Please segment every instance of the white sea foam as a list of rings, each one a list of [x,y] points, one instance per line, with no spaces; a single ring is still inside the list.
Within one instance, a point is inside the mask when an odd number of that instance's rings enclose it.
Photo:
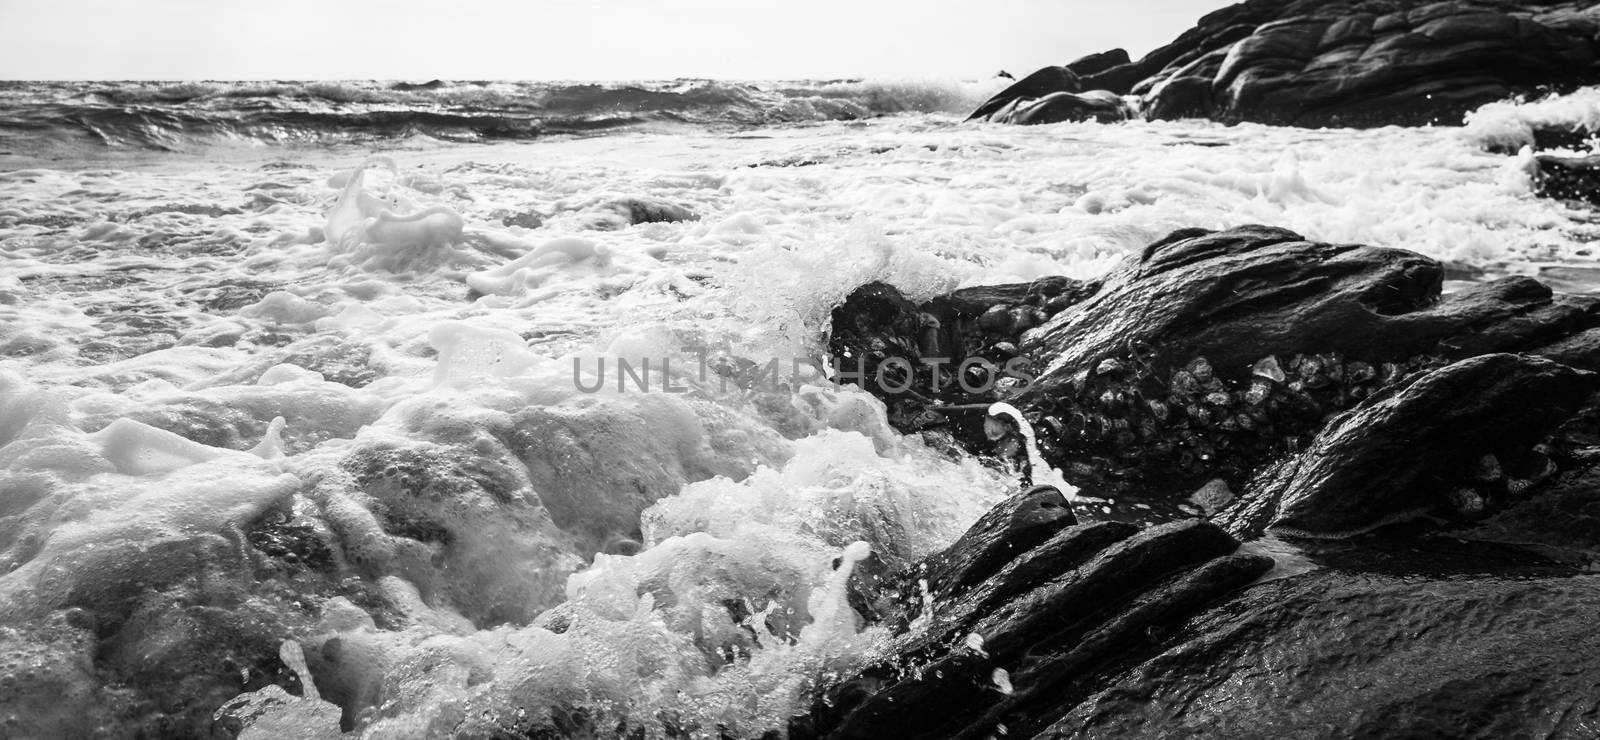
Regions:
[[[337,207],[365,153],[252,149],[101,164],[71,163],[0,173],[0,550],[8,618],[37,621],[64,605],[119,618],[181,588],[203,602],[253,568],[245,531],[275,515],[329,546],[337,579],[267,573],[241,604],[280,620],[269,645],[293,638],[322,697],[253,693],[228,710],[259,732],[333,733],[340,712],[365,737],[419,737],[552,723],[552,711],[660,731],[665,713],[695,736],[714,736],[720,724],[753,736],[780,726],[820,681],[872,657],[884,635],[855,623],[842,591],[848,569],[870,551],[894,561],[920,556],[949,542],[1013,485],[976,464],[950,462],[890,430],[881,404],[863,394],[794,381],[789,388],[745,387],[702,369],[818,356],[832,306],[863,281],[889,280],[919,299],[954,287],[1063,274],[1087,278],[1177,227],[1273,223],[1321,240],[1399,246],[1497,271],[1527,271],[1548,260],[1588,260],[1595,229],[1558,203],[1532,198],[1522,160],[1487,153],[1455,129],[1298,130],[1188,122],[995,127],[931,115],[722,134],[690,131],[464,148],[414,141],[388,154],[397,166],[364,182],[396,214],[455,214],[458,223],[406,233],[373,230],[381,210]],[[879,84],[886,105],[905,110],[963,110],[978,90],[913,84]],[[684,206],[699,220],[628,225],[595,209],[627,196]],[[660,361],[650,394],[608,381],[587,393],[599,361]],[[123,577],[149,589],[131,596],[112,583]]]
[[[1463,132],[1468,139],[1484,147],[1512,151],[1535,144],[1534,132],[1540,129],[1573,130],[1600,132],[1600,88],[1589,87],[1564,95],[1550,95],[1534,100],[1514,100],[1492,103],[1468,114]]]

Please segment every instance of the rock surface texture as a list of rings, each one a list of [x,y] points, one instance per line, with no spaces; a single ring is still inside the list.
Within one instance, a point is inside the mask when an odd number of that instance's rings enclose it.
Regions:
[[[1600,599],[1600,341],[1600,298],[1560,295],[1535,279],[1510,276],[1442,295],[1443,266],[1406,250],[1312,242],[1283,229],[1249,226],[1226,231],[1182,230],[1160,240],[1092,284],[1058,279],[958,291],[918,305],[882,283],[862,287],[834,312],[835,368],[861,363],[854,380],[890,403],[902,430],[949,436],[970,451],[989,455],[996,436],[972,428],[990,403],[1008,401],[1030,422],[1044,457],[1081,491],[1075,498],[1046,485],[1026,488],[997,506],[948,549],[913,563],[882,563],[852,576],[852,606],[893,635],[881,659],[832,683],[788,731],[793,738],[1593,737],[1600,726],[1600,641],[1591,623]],[[961,387],[974,359],[1007,365],[1009,382]],[[908,379],[933,389],[917,395],[896,391]]]
[[[1229,122],[1246,121],[1299,126],[1355,126],[1457,124],[1464,113],[1488,102],[1515,95],[1567,89],[1600,82],[1600,10],[1593,3],[1485,0],[1320,2],[1316,0],[1250,0],[1206,15],[1174,41],[1135,61],[1107,65],[1119,50],[1085,58],[1058,70],[1068,72],[1038,79],[1056,85],[1013,86],[978,108],[973,118],[1020,123],[1033,122],[997,113],[1022,109],[1051,93],[1081,94],[1091,90],[1133,97],[1143,115],[1152,118],[1207,117]]]
[[[1438,444],[1415,443],[1402,459],[1437,472],[1412,471],[1428,486],[1407,487],[1408,505],[1379,500],[1386,486],[1366,487],[1341,516],[1320,505],[1319,516],[1282,527],[1332,535],[1366,528],[1409,512],[1475,518],[1492,514],[1553,474],[1581,443],[1566,441],[1589,425],[1580,411],[1598,388],[1589,371],[1600,369],[1600,298],[1556,294],[1535,279],[1518,276],[1483,282],[1443,296],[1443,268],[1437,261],[1403,250],[1312,242],[1284,229],[1250,226],[1225,231],[1179,230],[1124,261],[1097,283],[1049,281],[968,291],[914,306],[883,285],[866,286],[836,311],[833,344],[838,368],[850,357],[867,356],[863,384],[891,404],[893,421],[905,432],[945,430],[971,451],[989,453],[970,409],[1005,400],[1019,408],[1033,425],[1041,455],[1087,495],[1104,498],[1126,519],[1136,508],[1155,520],[1211,508],[1251,487],[1253,512],[1245,529],[1261,528],[1262,491],[1288,492],[1265,481],[1269,464],[1323,465],[1289,458],[1333,445],[1335,465],[1370,467],[1364,475],[1387,481],[1393,445],[1365,458],[1337,437],[1340,413],[1359,438],[1434,439]],[[882,388],[870,369],[906,351],[920,373],[915,387],[933,387],[935,368],[972,368],[975,358],[1005,365],[1012,375],[988,386],[946,378],[939,393],[906,394]],[[1327,471],[1329,490],[1342,490],[1343,474]],[[882,309],[878,314],[858,310],[869,294]],[[1208,503],[1190,502],[1190,494],[1209,488]],[[1479,439],[1462,430],[1468,426],[1494,431]],[[1444,450],[1459,451],[1463,459],[1443,460]]]

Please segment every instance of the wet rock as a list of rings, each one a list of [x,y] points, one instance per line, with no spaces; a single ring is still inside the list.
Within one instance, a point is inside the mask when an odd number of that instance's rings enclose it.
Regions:
[[[1310,242],[1287,230],[1251,225],[1228,231],[1180,230],[1124,261],[1098,284],[1043,279],[1032,284],[967,289],[915,306],[886,285],[864,286],[835,311],[831,348],[836,369],[862,368],[858,382],[890,405],[892,423],[904,432],[943,429],[973,454],[994,455],[995,443],[980,429],[985,405],[1002,399],[1018,406],[1032,423],[1044,458],[1090,495],[1111,499],[1095,515],[1160,522],[1202,512],[1182,498],[1212,482],[1239,492],[1264,465],[1302,451],[1335,415],[1459,359],[1509,351],[1543,355],[1580,368],[1600,368],[1600,298],[1557,294],[1533,278],[1518,276],[1482,282],[1443,296],[1444,265],[1406,250]],[[1005,365],[1008,377],[968,393],[962,387],[963,374],[944,372],[970,359]],[[874,372],[898,356],[909,360],[882,375]],[[1501,495],[1479,491],[1489,514]],[[929,357],[948,357],[952,361],[935,367]],[[1476,507],[1469,495],[1459,508]]]
[[[993,120],[991,116],[1002,109],[1021,100],[1035,100],[1056,93],[1076,93],[1083,90],[1077,73],[1066,67],[1053,66],[1043,68],[1017,81],[978,106],[967,120]]]
[[[1559,149],[1568,149],[1577,151],[1594,150],[1597,143],[1596,138],[1600,133],[1590,127],[1580,124],[1561,124],[1539,125],[1530,123],[1532,136],[1532,148],[1536,151],[1545,151]],[[1502,151],[1499,153],[1516,154],[1515,149]]]
[[[1142,109],[1156,118],[1207,114],[1219,120],[1308,126],[1457,125],[1464,113],[1490,101],[1551,90],[1568,90],[1600,81],[1598,24],[1588,3],[1579,2],[1368,1],[1332,4],[1306,0],[1271,2],[1251,0],[1210,13],[1170,43],[1137,60],[1083,73],[1082,89],[1142,96]],[[977,118],[987,118],[997,107],[975,111]]]
[[[929,592],[936,599],[950,598],[959,595],[992,575],[1020,554],[1037,546],[1065,527],[1076,524],[1077,520],[1064,495],[1052,486],[1035,486],[1008,499],[985,514],[951,546],[926,560],[919,573],[928,583]]]
[[[430,603],[446,603],[479,626],[528,623],[553,600],[572,558],[562,553],[564,543],[530,484],[527,473],[509,449],[482,443],[468,448],[394,440],[361,445],[342,458],[339,466],[348,478],[326,480],[319,495],[340,540],[344,559],[375,582],[387,574],[403,574]],[[317,556],[308,543],[298,541],[300,559]]]
[[[1364,402],[1332,422],[1302,451],[1266,468],[1245,488],[1238,508],[1222,515],[1232,531],[1243,533],[1268,522],[1276,530],[1307,536],[1344,536],[1380,524],[1430,513],[1474,519],[1527,494],[1523,490],[1509,490],[1497,460],[1522,456],[1574,414],[1600,386],[1596,375],[1540,358],[1493,353],[1457,362]]]
[[[997,398],[1000,385],[1018,380],[1004,372],[1017,356],[1016,333],[1038,325],[1093,292],[1094,284],[1051,276],[1028,283],[966,288],[934,298],[921,305],[912,303],[891,286],[873,282],[855,290],[832,314],[829,348],[837,382],[857,384],[884,401],[895,426],[906,433],[934,428],[948,429],[972,449],[993,447],[982,428],[986,405]],[[962,406],[960,411],[930,413],[931,407]]]
[[[121,697],[102,683],[93,666],[94,639],[88,631],[72,624],[75,615],[69,612],[56,612],[38,624],[0,626],[0,736],[12,738],[108,737],[116,724]]]
[[[1031,552],[1063,530],[1077,524],[1077,519],[1063,494],[1052,486],[1034,486],[1010,497],[990,510],[950,546],[892,574],[886,572],[876,554],[852,573],[862,605],[855,605],[858,611],[875,621],[889,618],[903,628],[906,621],[919,615],[926,600],[941,602],[957,597],[983,584],[1018,557]]]
[[[1418,574],[1389,575],[1329,568],[1257,586],[1197,618],[1159,656],[1104,677],[1091,695],[1037,735],[1042,738],[1150,737],[1165,738],[1212,736],[1256,739],[1314,736],[1361,738],[1428,737],[1589,737],[1600,708],[1600,691],[1592,679],[1600,670],[1600,636],[1583,616],[1600,607],[1600,576],[1528,571],[1503,566],[1500,574],[1456,574],[1419,581]]]
[[[1103,123],[1125,120],[1132,117],[1133,112],[1119,96],[1101,89],[1082,93],[1055,92],[1036,99],[1020,99],[994,112],[986,119],[994,122],[1029,125],[1092,120]]]
[[[1151,120],[1174,120],[1192,118],[1208,118],[1215,112],[1215,99],[1213,95],[1211,80],[1205,77],[1192,75],[1172,78],[1162,83],[1159,93],[1148,98],[1142,104],[1142,115]]]
[[[1065,67],[1080,77],[1096,74],[1118,66],[1127,64],[1131,61],[1127,51],[1121,48],[1116,48],[1110,50],[1086,55],[1068,63]]]
[[[1600,207],[1600,154],[1583,157],[1569,157],[1547,154],[1535,155],[1534,191],[1536,195],[1554,199],[1583,202]]]
[[[1011,577],[1012,588],[974,588],[966,596],[934,601],[934,610],[922,631],[902,635],[898,659],[872,667],[831,688],[810,714],[791,723],[791,738],[933,737],[982,736],[1000,726],[1042,726],[1073,689],[1106,666],[1138,654],[1153,655],[1150,634],[1163,634],[1204,608],[1207,603],[1249,582],[1272,565],[1269,558],[1231,554],[1238,544],[1212,524],[1190,520],[1133,533],[1129,525],[1114,523],[1066,527],[983,582],[988,585]],[[1028,579],[1014,578],[1024,561],[1033,575]]]
[[[278,658],[277,641],[292,631],[309,629],[311,615],[286,613],[262,603],[181,603],[161,597],[148,598],[115,632],[100,640],[96,663],[139,691],[140,697],[128,707],[124,722],[139,729],[134,734],[151,737],[206,737],[215,709],[233,696],[273,685],[299,687],[299,680]]]
[[[611,201],[601,204],[597,209],[611,211],[625,218],[630,225],[649,223],[662,223],[698,220],[699,216],[685,206],[656,199],[641,197],[631,197]]]
[[[501,218],[501,225],[508,227],[516,227],[528,229],[538,229],[544,224],[544,216],[536,211],[529,210],[510,213]]]
[[[1219,478],[1237,491],[1266,462],[1296,450],[1334,413],[1348,409],[1384,388],[1457,359],[1495,352],[1541,352],[1546,346],[1572,352],[1561,343],[1598,322],[1594,298],[1557,295],[1530,277],[1502,278],[1442,297],[1442,267],[1434,260],[1402,250],[1309,242],[1286,230],[1254,226],[1221,232],[1177,231],[1111,271],[1096,293],[1022,336],[1020,353],[1038,373],[1027,387],[1003,396],[1034,419],[1042,453],[1075,483],[1112,495],[1144,492],[1164,498]]]
[[[1335,352],[1375,362],[1398,361],[1423,353],[1451,357],[1527,348],[1564,336],[1594,320],[1595,300],[1556,296],[1532,278],[1508,277],[1442,298],[1443,269],[1437,261],[1406,250],[1307,241],[1291,231],[1266,226],[1247,226],[1225,231],[1179,230],[1113,269],[1096,294],[1022,339],[1022,352],[1038,356],[1045,369],[1028,394],[1037,395],[1118,353],[1110,336],[1129,346],[1148,348],[1143,360],[1168,373],[1197,356],[1205,356],[1219,377],[1241,379],[1261,357]]]
[[[1592,561],[1600,561],[1600,469],[1590,469],[1571,472],[1552,482],[1545,491],[1525,501],[1517,502],[1470,529],[1454,531],[1452,535],[1476,541],[1491,541],[1538,545],[1545,553],[1572,552]]]

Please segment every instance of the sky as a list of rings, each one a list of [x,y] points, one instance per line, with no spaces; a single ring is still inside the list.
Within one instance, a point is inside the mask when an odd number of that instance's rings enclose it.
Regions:
[[[1017,75],[1119,45],[1137,56],[1168,41],[1226,0],[893,0],[817,0],[778,3],[759,0],[455,0],[255,0],[0,0],[0,79],[468,79],[622,80],[682,78],[791,79],[944,77],[985,78],[1004,68]]]

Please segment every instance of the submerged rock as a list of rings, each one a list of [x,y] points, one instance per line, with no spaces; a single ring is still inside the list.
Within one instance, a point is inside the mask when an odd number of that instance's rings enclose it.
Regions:
[[[625,219],[627,225],[650,223],[677,222],[698,220],[699,216],[685,206],[656,199],[641,197],[631,197],[609,201],[598,206],[596,210],[612,212]]]
[[[1600,207],[1600,154],[1583,157],[1567,157],[1541,153],[1535,157],[1534,191],[1536,195],[1554,199],[1585,202]]]

